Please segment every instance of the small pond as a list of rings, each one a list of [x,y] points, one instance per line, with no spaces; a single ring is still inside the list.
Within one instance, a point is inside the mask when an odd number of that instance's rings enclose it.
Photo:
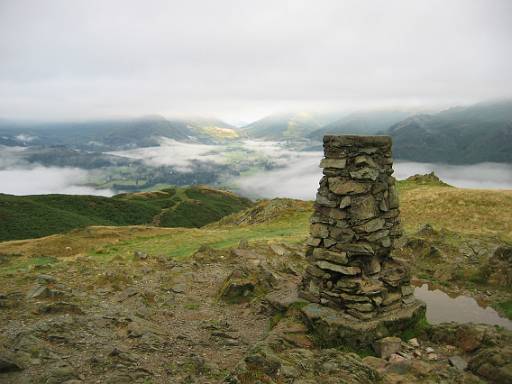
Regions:
[[[415,288],[414,294],[417,298],[423,301],[427,304],[427,319],[430,323],[435,324],[452,321],[459,323],[480,323],[492,325],[498,325],[510,330],[512,330],[512,321],[500,316],[493,308],[482,306],[473,298],[466,296],[458,296],[453,298],[441,290],[436,289],[430,290],[427,283]]]

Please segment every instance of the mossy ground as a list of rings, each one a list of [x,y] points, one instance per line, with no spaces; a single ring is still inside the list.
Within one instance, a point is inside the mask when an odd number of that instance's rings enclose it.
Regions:
[[[499,302],[497,305],[498,308],[510,319],[512,319],[512,300],[508,300],[508,301]]]

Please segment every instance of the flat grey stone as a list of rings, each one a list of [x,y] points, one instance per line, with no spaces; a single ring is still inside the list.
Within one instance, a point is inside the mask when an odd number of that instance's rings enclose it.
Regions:
[[[455,355],[457,356],[452,356],[448,358],[449,361],[451,365],[455,367],[457,370],[462,371],[466,370],[468,365],[468,364],[461,356]]]

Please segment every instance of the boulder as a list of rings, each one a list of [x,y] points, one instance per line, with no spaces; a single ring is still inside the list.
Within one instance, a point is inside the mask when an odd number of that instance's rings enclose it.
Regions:
[[[375,341],[372,345],[374,350],[381,358],[386,359],[392,355],[398,353],[401,348],[401,339],[397,337],[386,337]]]
[[[57,281],[57,279],[53,276],[45,274],[39,274],[36,278],[38,283],[41,284],[55,284]]]
[[[50,290],[47,286],[43,285],[36,285],[30,289],[26,296],[27,299],[35,299],[48,298],[50,295]]]
[[[486,379],[489,383],[498,384],[508,384],[512,383],[512,346],[507,346],[503,348],[488,348],[480,350],[469,362],[468,369],[474,373]]]
[[[62,366],[58,366],[51,368],[47,374],[46,373],[44,384],[61,384],[71,380],[77,379],[77,375],[73,367],[66,365]]]
[[[84,313],[80,307],[76,304],[67,302],[56,302],[48,304],[42,305],[38,307],[37,312],[40,314],[54,314],[61,313],[80,314]]]
[[[4,353],[0,352],[0,374],[3,373],[21,371],[22,369],[20,365],[9,357],[4,354]]]
[[[250,300],[254,294],[255,288],[255,283],[248,281],[230,281],[221,289],[220,297],[224,300],[231,303],[238,303]]]
[[[467,369],[468,363],[461,356],[457,355],[453,356],[450,356],[448,359],[451,365],[461,372]]]

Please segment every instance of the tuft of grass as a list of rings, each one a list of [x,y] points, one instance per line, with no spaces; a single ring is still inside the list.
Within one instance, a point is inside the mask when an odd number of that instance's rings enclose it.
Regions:
[[[343,346],[336,348],[339,350],[346,353],[354,353],[358,355],[358,356],[362,358],[370,356],[376,356],[375,351],[373,350],[371,346],[370,346],[355,348],[351,346],[345,345],[347,346]]]
[[[510,300],[506,301],[500,302],[496,304],[496,307],[504,313],[506,317],[512,320],[512,300]]]
[[[200,304],[199,303],[191,302],[192,303],[188,303],[184,304],[184,308],[188,310],[194,310],[194,311],[199,309],[200,308]]]
[[[285,312],[277,311],[269,320],[269,328],[270,330],[274,328],[285,316]]]
[[[469,281],[475,284],[480,285],[487,285],[488,283],[489,276],[491,275],[492,271],[491,267],[490,266],[486,264],[486,265],[482,266],[471,273],[469,277]]]
[[[399,335],[402,340],[410,340],[410,339],[424,335],[431,327],[431,326],[428,322],[425,315],[423,315],[418,320],[414,322],[413,326],[409,327]]]
[[[27,270],[34,267],[40,267],[49,266],[54,264],[58,262],[57,258],[45,256],[39,256],[32,258],[23,258],[15,259],[6,266],[0,269],[0,274],[6,274],[15,272],[20,271]]]

